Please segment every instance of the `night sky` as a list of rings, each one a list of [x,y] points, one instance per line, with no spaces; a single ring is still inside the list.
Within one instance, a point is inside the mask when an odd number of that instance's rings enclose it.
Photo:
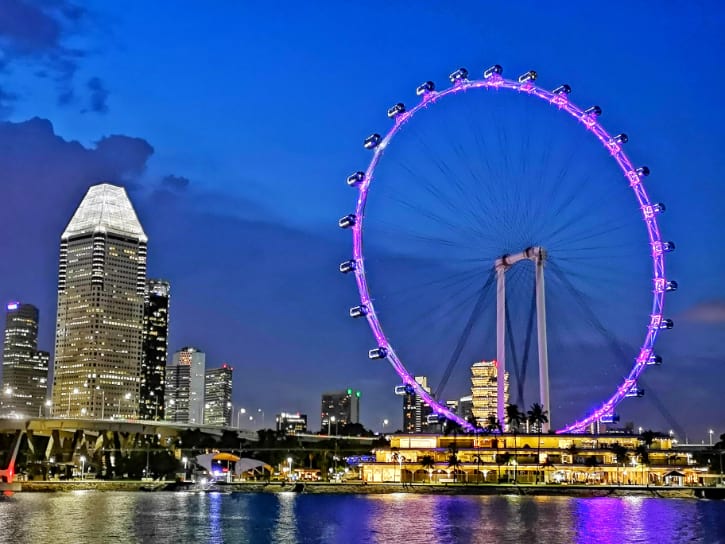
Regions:
[[[362,423],[378,431],[384,417],[399,428],[401,399],[391,394],[397,378],[387,363],[366,358],[373,338],[365,325],[345,317],[358,296],[352,279],[338,274],[336,265],[350,255],[350,237],[336,228],[336,220],[353,208],[356,193],[345,185],[346,175],[366,165],[370,155],[360,145],[368,133],[387,130],[386,108],[399,99],[413,103],[415,86],[428,78],[443,86],[450,71],[464,65],[476,76],[493,63],[501,64],[510,78],[533,67],[550,88],[567,81],[575,89],[571,97],[578,105],[600,104],[608,130],[630,134],[629,157],[654,171],[647,184],[654,198],[669,205],[661,221],[664,238],[676,241],[678,250],[668,259],[668,276],[680,282],[680,290],[667,301],[666,313],[677,325],[657,343],[666,364],[645,374],[654,399],[641,399],[638,408],[621,407],[623,419],[654,429],[685,428],[691,441],[705,440],[709,428],[725,433],[725,412],[720,408],[725,390],[725,311],[723,234],[725,110],[722,105],[725,11],[719,2],[609,2],[598,7],[520,1],[514,8],[471,2],[410,2],[220,3],[214,6],[191,2],[72,2],[65,0],[0,0],[0,295],[1,301],[18,300],[39,306],[41,313],[41,349],[53,350],[59,236],[89,186],[105,180],[126,186],[149,239],[149,276],[167,278],[172,284],[170,352],[191,344],[206,352],[208,368],[228,361],[234,368],[234,402],[252,412],[263,409],[267,427],[280,410],[307,412],[312,430],[318,427],[321,392],[352,387],[362,390]]]

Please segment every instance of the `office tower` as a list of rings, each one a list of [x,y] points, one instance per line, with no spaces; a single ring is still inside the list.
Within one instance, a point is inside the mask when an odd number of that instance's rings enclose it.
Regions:
[[[54,370],[53,406],[55,416],[80,417],[134,417],[138,413],[142,354],[142,332],[146,271],[146,250],[147,238],[124,189],[105,183],[90,188],[61,236]]]
[[[307,433],[307,416],[306,414],[282,412],[276,416],[276,428],[278,432],[284,432],[287,434]]]
[[[359,411],[361,391],[349,388],[344,391],[323,393],[321,400],[321,427],[323,432],[335,433],[344,426],[350,423],[359,423]]]
[[[34,417],[51,414],[45,406],[47,394],[47,386],[49,353],[37,350],[38,325],[39,311],[34,305],[12,302],[7,304],[3,350],[3,371],[0,398],[0,415],[10,417]]]
[[[189,423],[189,404],[191,372],[191,366],[187,365],[169,364],[165,370],[165,420],[180,423]]]
[[[496,361],[482,361],[474,363],[471,367],[472,397],[472,413],[479,425],[485,426],[490,415],[496,416],[498,404],[498,392],[497,388],[498,366]],[[509,379],[508,372],[505,373],[504,394],[505,404],[508,404],[509,384]],[[503,426],[505,422],[498,422]]]
[[[473,416],[473,398],[470,394],[459,399],[458,408],[457,414],[462,418],[468,422]]]
[[[148,419],[157,420],[164,419],[165,370],[168,357],[168,343],[170,288],[169,282],[163,280],[149,279],[146,283],[146,290],[144,302],[142,351],[143,355],[141,368],[140,401],[139,411],[141,419]]]
[[[167,381],[167,388],[166,395],[168,399],[165,404],[167,410],[178,401],[184,405],[185,409],[175,415],[173,421],[182,421],[187,423],[201,425],[204,421],[205,358],[205,353],[193,347],[185,347],[174,353],[171,364],[167,366],[166,376],[177,381],[178,386]],[[180,419],[181,415],[184,411],[186,415],[186,420]],[[185,369],[179,369],[175,367],[188,367]],[[183,396],[177,398],[178,394]]]
[[[232,388],[233,368],[224,363],[221,368],[214,369],[210,369],[205,372],[205,387],[204,424],[209,425],[231,426],[232,410]]]
[[[428,416],[433,414],[433,411],[429,404],[414,392],[406,392],[403,397],[403,432],[411,434],[429,432]],[[426,376],[417,376],[413,379],[429,394],[431,390],[428,385]]]

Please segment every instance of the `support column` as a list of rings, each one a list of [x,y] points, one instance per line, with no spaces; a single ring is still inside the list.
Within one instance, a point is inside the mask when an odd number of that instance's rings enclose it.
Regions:
[[[544,267],[545,253],[543,249],[539,248],[538,254],[535,262],[536,272],[535,276],[536,282],[536,300],[537,322],[538,350],[540,397],[540,401],[544,409],[548,414],[549,422],[552,417],[550,405],[549,394],[548,351],[547,343],[546,322],[545,292],[544,275],[543,271]],[[545,423],[542,427],[542,433],[548,433],[550,428],[550,423]]]
[[[502,428],[505,423],[505,383],[506,361],[505,338],[505,323],[506,319],[505,298],[505,277],[506,267],[502,262],[499,266],[498,262],[496,267],[497,283],[497,318],[496,322],[497,346],[497,417]]]

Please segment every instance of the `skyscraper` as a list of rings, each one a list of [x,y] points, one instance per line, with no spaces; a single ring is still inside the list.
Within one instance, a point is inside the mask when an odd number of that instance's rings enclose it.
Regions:
[[[189,423],[189,403],[191,372],[191,366],[187,365],[169,364],[165,370],[165,420],[180,423]]]
[[[142,358],[140,392],[140,419],[164,419],[165,370],[168,353],[169,309],[170,295],[170,284],[164,280],[149,279],[146,283],[146,292],[144,301]]]
[[[205,389],[204,422],[207,425],[212,425],[231,426],[232,408],[232,388],[233,368],[224,363],[220,368],[207,370],[205,374]]]
[[[429,427],[427,417],[433,413],[429,404],[427,403],[414,392],[406,392],[403,397],[403,432],[408,433],[418,433],[427,432]],[[416,376],[415,380],[426,392],[430,393],[430,388],[428,385],[426,376]]]
[[[321,400],[321,427],[323,431],[335,432],[341,427],[350,423],[359,423],[359,409],[361,393],[359,390],[348,389],[343,391],[323,393]]]
[[[8,416],[31,417],[41,415],[47,394],[47,386],[49,353],[37,350],[38,325],[39,311],[34,305],[12,302],[7,305],[3,351],[3,372],[0,399],[0,414]]]
[[[146,271],[146,251],[147,238],[124,189],[105,183],[90,188],[61,236],[54,371],[53,405],[55,415],[71,417],[127,417],[137,415],[139,402],[142,353],[142,332]]]
[[[165,406],[167,410],[175,410],[174,418],[165,418],[175,421],[190,423],[203,424],[204,420],[205,367],[205,353],[193,347],[185,347],[174,353],[172,363],[166,368],[167,385]],[[185,405],[185,409],[171,407],[178,403]],[[179,419],[186,412],[187,420]]]
[[[496,361],[483,361],[474,363],[471,367],[472,397],[472,414],[480,425],[485,426],[487,418],[492,415],[496,417],[498,404],[498,365]],[[508,404],[509,382],[508,372],[505,373],[504,394],[505,404]],[[498,422],[503,426],[505,422]]]

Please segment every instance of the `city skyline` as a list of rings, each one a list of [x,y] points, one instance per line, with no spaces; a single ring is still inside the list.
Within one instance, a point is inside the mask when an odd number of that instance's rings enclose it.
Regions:
[[[314,415],[322,392],[352,386],[365,392],[360,421],[379,431],[381,420],[397,421],[401,402],[392,392],[398,381],[387,362],[367,360],[372,338],[363,326],[346,318],[348,308],[358,302],[352,282],[335,272],[335,264],[349,256],[348,238],[335,231],[334,220],[350,211],[354,198],[345,185],[345,177],[366,162],[361,139],[386,127],[385,109],[398,100],[414,101],[415,86],[431,77],[443,85],[449,72],[462,65],[478,73],[496,61],[515,74],[534,67],[546,81],[571,83],[578,103],[600,103],[608,126],[629,132],[631,153],[653,169],[651,190],[669,206],[661,222],[678,249],[667,265],[682,289],[668,301],[667,312],[677,326],[657,344],[666,364],[647,375],[650,390],[664,400],[672,416],[699,441],[709,428],[725,428],[725,421],[706,407],[716,405],[725,351],[718,340],[725,328],[725,312],[719,271],[725,260],[715,249],[723,224],[717,207],[725,195],[718,180],[723,160],[716,144],[725,140],[717,90],[723,76],[706,61],[725,50],[719,30],[724,11],[714,2],[678,10],[668,6],[654,13],[642,6],[618,6],[623,13],[581,6],[565,23],[544,7],[525,3],[514,15],[498,7],[476,8],[464,18],[455,8],[410,12],[399,5],[375,9],[347,6],[321,21],[300,5],[271,22],[269,8],[211,8],[201,15],[186,7],[178,10],[170,39],[185,46],[161,62],[156,29],[168,14],[164,7],[135,4],[127,11],[93,2],[77,18],[34,5],[33,10],[55,30],[44,36],[21,15],[0,30],[0,44],[4,49],[0,79],[0,167],[7,177],[0,190],[2,209],[0,249],[13,258],[0,265],[0,301],[18,300],[38,306],[42,319],[39,346],[51,347],[58,235],[89,187],[106,180],[126,187],[150,239],[148,275],[168,279],[174,291],[168,350],[198,345],[212,361],[229,361],[236,368],[233,405],[274,414],[287,407]],[[665,431],[670,425],[650,396],[622,405],[622,419]],[[371,28],[375,52],[347,35],[352,21]],[[389,35],[381,15],[410,17],[410,27]],[[264,375],[274,368],[276,397],[270,400]],[[198,15],[198,36],[182,31]],[[316,90],[300,105],[295,90]],[[93,27],[96,21],[113,38],[105,41]],[[242,21],[243,32],[224,23],[228,18]],[[278,87],[265,84],[273,74],[284,79]],[[61,72],[62,59],[73,64],[73,72]],[[479,360],[496,354],[478,353]]]

